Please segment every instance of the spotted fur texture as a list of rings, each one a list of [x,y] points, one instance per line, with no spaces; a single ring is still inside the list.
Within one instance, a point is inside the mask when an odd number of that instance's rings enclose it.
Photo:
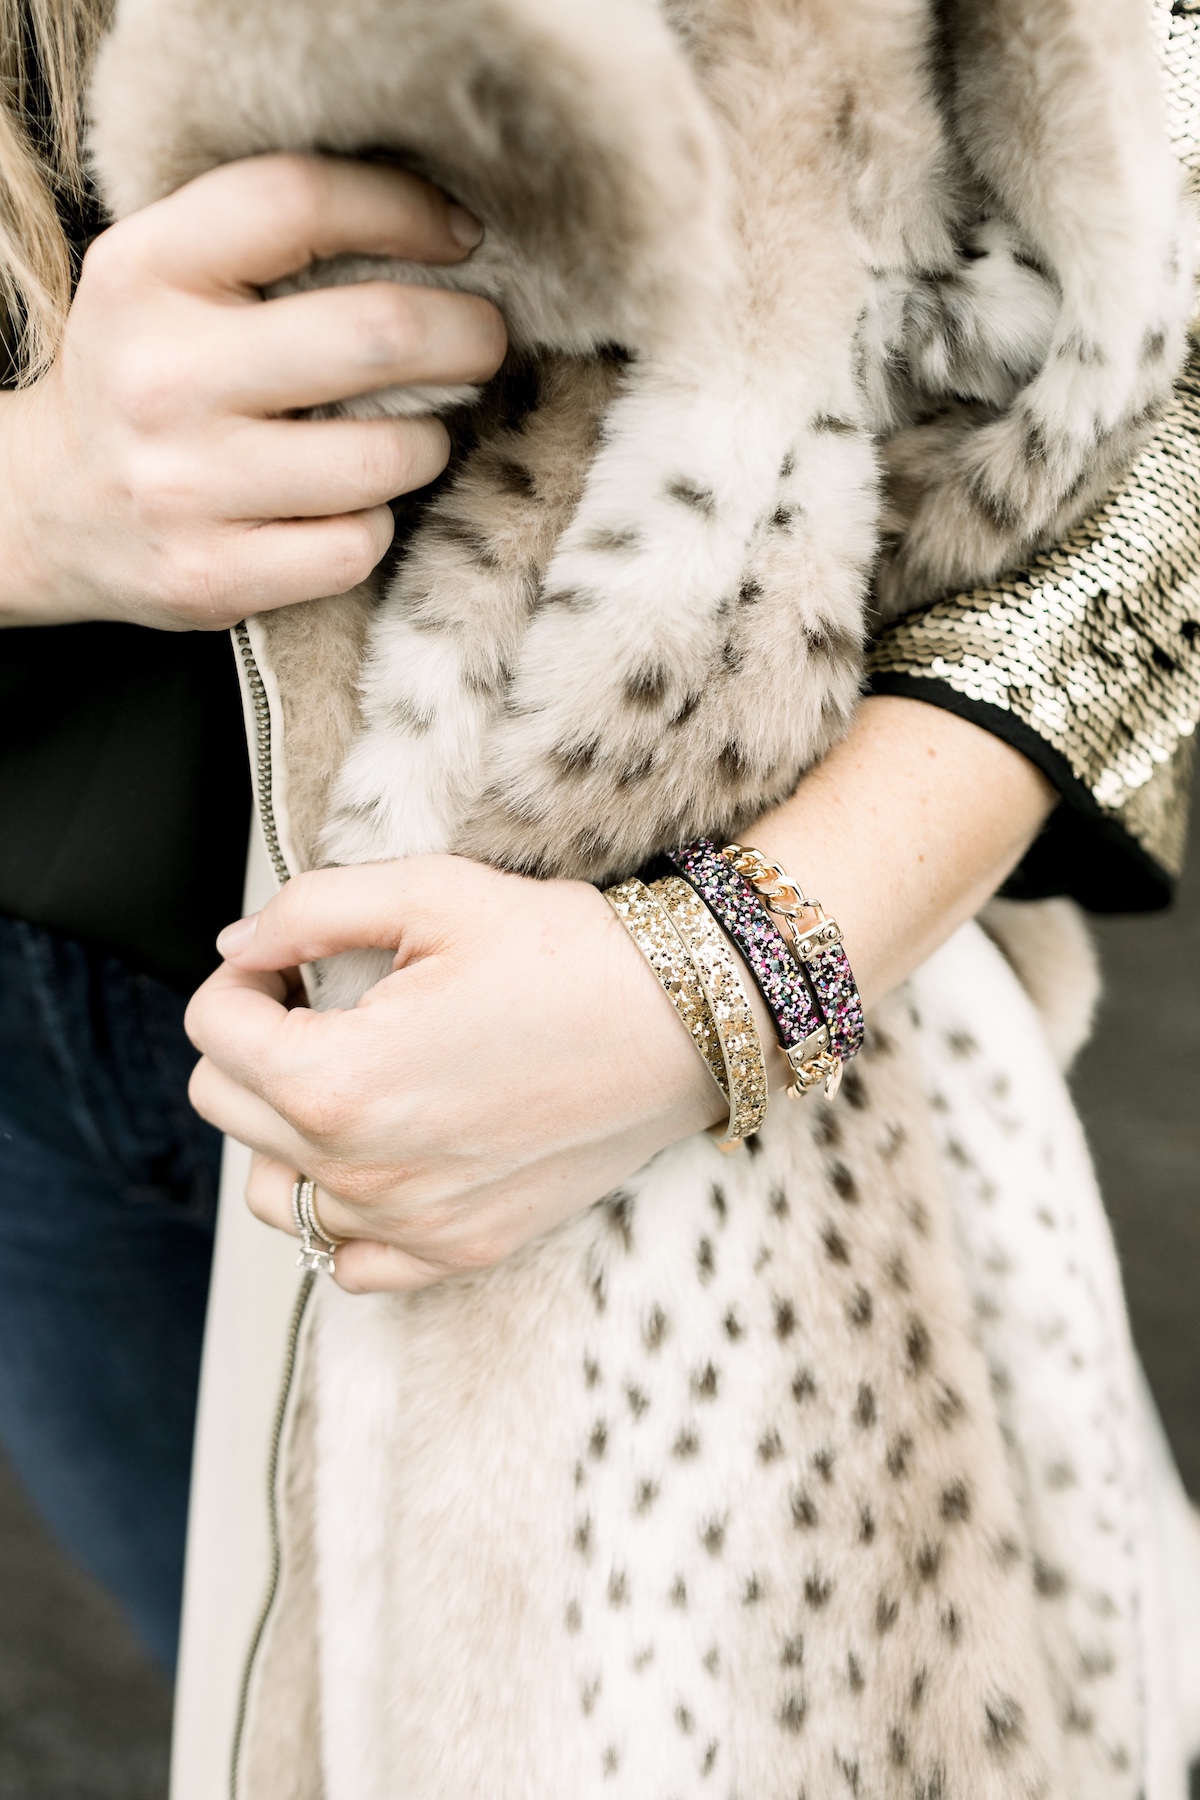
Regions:
[[[260,1661],[244,1794],[391,1800],[396,1795],[751,1795],[1070,1795],[1184,1800],[1177,1678],[1196,1678],[1200,1537],[1171,1467],[1149,1441],[1110,1238],[1077,1121],[1027,1000],[998,952],[973,928],[959,934],[879,1017],[839,1105],[774,1117],[748,1156],[729,1163],[702,1140],[672,1150],[594,1211],[503,1267],[398,1304],[322,1292],[291,1430],[289,1576]],[[313,1785],[310,1728],[319,1704],[326,1746],[324,1783]],[[319,1600],[305,1493],[316,1460]],[[320,1699],[296,1644],[321,1642]]]
[[[447,478],[406,512],[399,554],[374,590],[252,622],[272,717],[280,837],[292,867],[454,848],[516,869],[605,879],[694,831],[733,832],[782,795],[846,727],[858,690],[870,597],[884,613],[1007,564],[1081,508],[1129,452],[1179,359],[1187,279],[1184,233],[1138,0],[673,0],[660,11],[645,0],[343,0],[121,0],[93,93],[96,166],[121,211],[225,158],[278,147],[386,151],[432,175],[484,220],[485,244],[457,271],[343,262],[298,280],[431,279],[496,296],[510,321],[512,357],[488,392],[382,393],[376,410],[450,407],[456,454]],[[1070,1384],[1039,1386],[1042,1313],[978,1304],[1046,1227],[1023,1212],[1016,1246],[954,1221],[961,1138],[941,1134],[941,1087],[921,1076],[922,1023],[888,1007],[835,1106],[778,1107],[753,1147],[729,1164],[705,1140],[676,1146],[606,1201],[494,1271],[408,1298],[320,1295],[285,1472],[289,1567],[254,1679],[242,1792],[259,1800],[723,1796],[999,1800],[1175,1800],[1170,1757],[1147,1749],[1154,1660],[1131,1623],[1146,1581],[1119,1558],[1100,1584],[1103,1433],[1079,1435]],[[1130,1350],[1083,1307],[1071,1311],[1096,1408],[1129,1391]],[[1069,1517],[1043,1470],[1049,1415],[1085,1497]],[[353,1002],[375,970],[359,957],[322,971],[321,1003]],[[952,1105],[1004,1163],[983,1099],[964,1081]],[[1136,1500],[1140,1466],[1126,1456],[1120,1477]]]
[[[1148,1507],[1142,1405],[1111,1241],[1080,1130],[1046,1045],[1039,1041],[1028,1006],[989,947],[962,937],[946,947],[915,980],[912,994],[932,1123],[951,1200],[979,1346],[983,1352],[1032,1552],[1029,1576],[1036,1599],[1052,1703],[1061,1728],[1067,1790],[1081,1795],[1119,1790],[1178,1791],[1181,1759],[1174,1715],[1162,1699],[1171,1679],[1163,1665],[1169,1634]]]
[[[488,236],[466,266],[450,271],[343,261],[302,278],[339,281],[377,272],[474,288],[503,303],[516,351],[508,421],[469,425],[456,474],[411,532],[371,629],[360,734],[343,770],[323,854],[338,862],[452,846],[521,868],[608,878],[697,829],[730,833],[781,795],[845,727],[859,682],[868,582],[880,543],[875,442],[886,444],[886,546],[875,602],[886,613],[1008,565],[1087,506],[1129,456],[1179,362],[1190,272],[1179,190],[1162,134],[1149,34],[1137,0],[1003,0],[933,11],[926,0],[843,6],[832,0],[695,0],[675,5],[489,0],[433,8],[374,0],[339,9],[336,51],[316,0],[244,8],[226,0],[123,0],[93,95],[95,159],[115,208],[124,211],[225,157],[278,146],[386,150],[427,171],[478,211]],[[377,395],[377,410],[448,404],[463,394]]]
[[[404,1306],[322,1293],[318,1318],[321,1516],[339,1521],[323,1542],[323,1717],[339,1752],[326,1774],[329,1800],[415,1794],[624,1795],[809,1793],[1027,1795],[1062,1792],[1058,1733],[1038,1641],[1033,1563],[995,1422],[985,1361],[970,1344],[946,1201],[927,1130],[915,1121],[914,1029],[898,1008],[880,1019],[844,1112],[824,1107],[797,1131],[786,1113],[733,1165],[702,1139],[666,1154],[602,1206],[492,1275],[439,1288]]]
[[[979,278],[969,263],[982,250],[985,285],[995,279],[986,235],[967,231],[956,263],[922,283],[922,303],[915,316],[917,389],[943,403],[891,441],[887,452],[893,551],[879,584],[884,614],[1012,567],[1035,546],[1055,539],[1108,489],[1141,443],[1179,363],[1191,293],[1192,247],[1160,133],[1160,77],[1150,50],[1148,10],[1106,0],[1078,9],[1071,0],[950,0],[946,73],[952,126],[978,206],[1014,231],[1004,288],[964,301],[963,289]],[[1005,394],[972,342],[978,328],[971,315],[1008,334]],[[1032,288],[1021,306],[1014,302],[1018,271],[1045,280],[1056,299],[1051,330],[1041,339],[1032,325],[1038,304]],[[1026,346],[1017,345],[1014,326],[1021,311],[1030,321]]]

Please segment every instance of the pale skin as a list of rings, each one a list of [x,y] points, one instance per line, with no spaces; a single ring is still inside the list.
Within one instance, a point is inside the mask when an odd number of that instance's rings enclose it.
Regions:
[[[500,314],[481,299],[379,282],[264,301],[259,290],[320,256],[352,251],[450,263],[469,253],[479,226],[428,187],[396,171],[312,158],[268,157],[218,170],[108,231],[89,251],[60,355],[42,382],[0,399],[0,626],[120,619],[168,630],[219,629],[252,612],[344,590],[364,578],[386,549],[394,527],[386,500],[430,482],[445,464],[449,440],[438,421],[310,421],[289,413],[394,383],[486,381],[505,354]],[[336,1279],[350,1291],[415,1288],[498,1260],[610,1190],[661,1148],[722,1119],[721,1097],[655,978],[597,891],[581,882],[532,882],[456,858],[425,858],[299,876],[256,917],[222,934],[224,964],[191,1001],[187,1027],[200,1052],[191,1097],[205,1117],[258,1151],[247,1199],[268,1224],[290,1229],[290,1189],[299,1169],[314,1177],[322,1220],[341,1237]],[[865,700],[848,736],[783,805],[742,834],[837,914],[867,1006],[894,987],[991,894],[1022,855],[1054,804],[1052,789],[1026,759],[983,730],[918,701]],[[299,963],[365,945],[395,950],[396,970],[350,1011],[317,1014],[297,1004]],[[785,1063],[770,1051],[772,1088],[784,1086]]]
[[[108,230],[89,249],[59,355],[45,379],[0,401],[0,625],[40,625],[89,620],[123,620],[170,630],[221,629],[252,612],[346,590],[369,574],[393,536],[389,499],[428,483],[446,464],[449,438],[439,420],[297,420],[290,412],[398,383],[484,380],[496,371],[505,352],[504,324],[495,308],[476,297],[379,281],[263,301],[259,288],[301,269],[316,257],[352,251],[448,264],[462,259],[481,235],[477,223],[425,184],[394,170],[315,158],[274,155],[220,168]]]

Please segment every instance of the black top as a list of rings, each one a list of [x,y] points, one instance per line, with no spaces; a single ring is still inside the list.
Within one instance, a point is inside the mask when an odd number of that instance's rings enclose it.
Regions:
[[[0,629],[0,911],[115,951],[134,966],[188,993],[216,966],[216,931],[240,913],[249,822],[250,784],[233,653],[227,633],[162,633],[130,625],[97,623],[43,628]],[[76,271],[86,246],[105,223],[91,191],[78,201],[59,195],[60,210]],[[28,125],[45,148],[49,114],[32,39],[26,45],[31,80],[25,96]],[[9,385],[16,372],[0,335],[0,385]]]
[[[184,992],[192,989],[216,966],[215,933],[240,913],[250,807],[249,775],[233,654],[227,633],[165,633],[126,624],[96,624],[0,630],[0,911],[101,945]]]

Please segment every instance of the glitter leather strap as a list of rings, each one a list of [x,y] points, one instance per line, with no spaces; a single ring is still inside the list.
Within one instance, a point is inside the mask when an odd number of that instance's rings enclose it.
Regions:
[[[856,982],[842,943],[840,929],[834,920],[823,918],[814,927],[797,938],[796,953],[803,961],[829,1030],[831,1054],[841,1062],[848,1060],[861,1048],[865,1032],[863,1009]]]
[[[653,970],[726,1100],[730,1097],[728,1079],[721,1043],[704,987],[691,956],[660,899],[636,877],[603,891],[604,896]]]
[[[790,1061],[798,1055],[803,1059],[830,1045],[826,1025],[804,973],[777,924],[752,885],[710,840],[701,839],[667,852],[667,860],[692,887],[737,948],[753,976],[775,1024],[779,1039]]]
[[[862,1044],[865,1028],[861,1000],[837,922],[826,915],[819,901],[806,897],[781,868],[752,848],[730,843],[720,853],[750,885],[761,903],[778,920],[792,951],[808,976],[826,1027],[824,1046],[839,1065],[857,1053]],[[820,1059],[813,1058],[801,1086],[812,1086],[820,1077]],[[836,1079],[826,1091],[836,1089]]]
[[[766,1116],[769,1094],[765,1062],[757,1028],[734,954],[714,919],[685,880],[668,875],[650,884],[649,889],[661,902],[688,951],[705,990],[725,1063],[730,1111],[726,1143],[731,1148],[758,1130]]]

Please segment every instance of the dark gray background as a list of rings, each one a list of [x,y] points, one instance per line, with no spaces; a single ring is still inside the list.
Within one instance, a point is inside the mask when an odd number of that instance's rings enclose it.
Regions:
[[[1157,917],[1095,921],[1106,972],[1106,995],[1096,1037],[1080,1059],[1073,1084],[1092,1140],[1119,1243],[1138,1343],[1186,1482],[1200,1500],[1200,1309],[1195,1302],[1200,1265],[1200,815],[1187,876],[1175,911]],[[165,1683],[136,1652],[113,1605],[68,1563],[42,1533],[10,1476],[0,1467],[0,1800],[164,1800],[168,1751],[169,1697]]]
[[[1094,921],[1104,965],[1105,997],[1094,1037],[1079,1059],[1072,1084],[1088,1130],[1121,1254],[1136,1339],[1183,1475],[1193,1497],[1200,1502],[1200,860],[1200,804],[1193,818],[1188,863],[1176,906],[1168,914]]]

